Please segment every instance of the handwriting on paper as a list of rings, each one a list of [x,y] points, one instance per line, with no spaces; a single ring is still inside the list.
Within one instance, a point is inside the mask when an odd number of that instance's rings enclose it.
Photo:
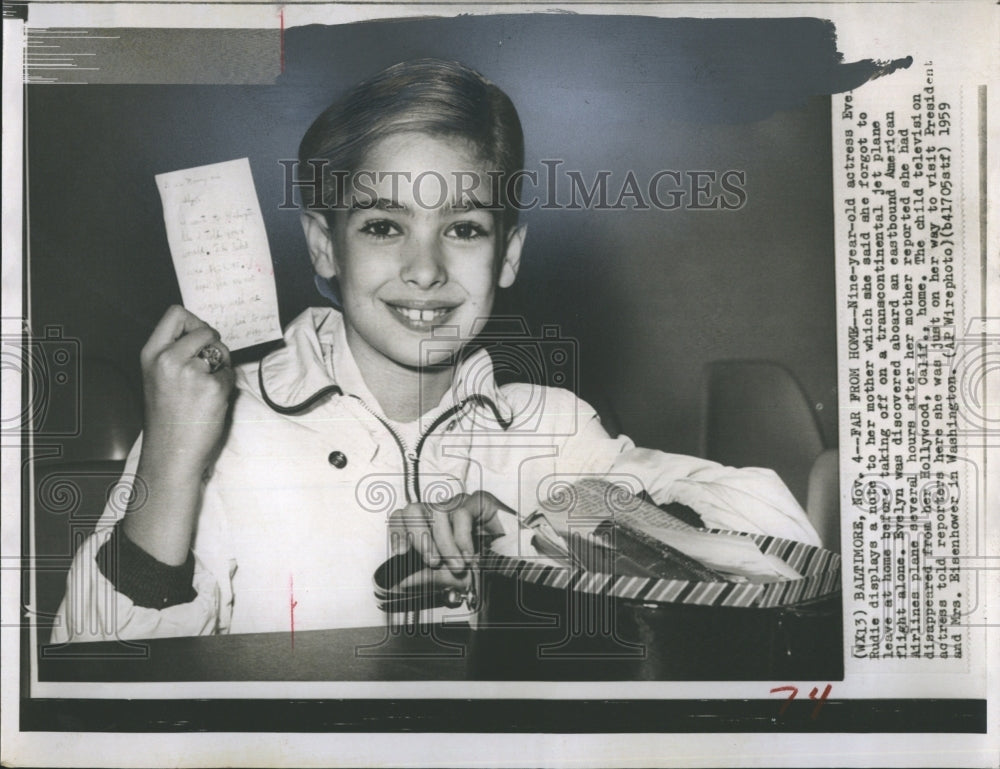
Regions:
[[[159,174],[156,179],[162,202],[168,242],[185,307],[218,330],[224,342],[232,351],[280,338],[280,327],[273,271],[268,242],[248,160],[244,158],[235,160]]]

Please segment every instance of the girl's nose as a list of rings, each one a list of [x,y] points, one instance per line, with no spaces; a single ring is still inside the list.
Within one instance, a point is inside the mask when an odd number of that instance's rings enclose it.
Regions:
[[[404,255],[404,259],[401,271],[401,277],[406,283],[424,290],[434,288],[446,282],[447,276],[444,266],[443,254],[436,239],[415,239]]]

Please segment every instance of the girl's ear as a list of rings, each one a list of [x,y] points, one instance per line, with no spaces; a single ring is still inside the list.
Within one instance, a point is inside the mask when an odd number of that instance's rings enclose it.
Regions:
[[[499,287],[506,288],[512,285],[517,275],[520,263],[522,250],[526,234],[526,225],[521,225],[514,228],[508,236],[500,268],[498,283]]]
[[[315,272],[322,277],[328,279],[336,276],[337,272],[334,256],[333,238],[326,218],[322,213],[315,211],[303,211],[300,217],[309,251]]]

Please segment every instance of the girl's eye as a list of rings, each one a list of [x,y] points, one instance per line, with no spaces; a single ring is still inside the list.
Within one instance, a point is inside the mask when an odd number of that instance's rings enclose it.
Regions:
[[[489,233],[484,227],[474,222],[458,222],[450,227],[446,234],[454,238],[461,240],[475,240],[483,237],[487,237]]]
[[[371,220],[364,223],[360,230],[361,233],[368,235],[378,240],[384,239],[401,233],[398,227],[393,221],[379,219],[381,220]]]

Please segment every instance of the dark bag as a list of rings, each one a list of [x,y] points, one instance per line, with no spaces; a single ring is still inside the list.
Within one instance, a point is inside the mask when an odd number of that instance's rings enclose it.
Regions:
[[[818,547],[764,535],[717,531],[721,534],[748,538],[762,554],[779,558],[802,576],[798,579],[772,582],[734,582],[681,556],[661,565],[642,562],[640,571],[652,576],[623,573],[618,553],[608,552],[585,560],[519,557],[498,554],[486,546],[478,558],[476,577],[468,589],[434,588],[426,565],[415,551],[390,559],[375,573],[376,595],[385,611],[406,612],[413,623],[426,608],[466,605],[475,615],[469,655],[469,675],[481,679],[518,680],[804,680],[827,682],[843,678],[843,645],[839,555]],[[415,571],[429,575],[421,584],[406,591],[394,587]],[[690,527],[658,509],[665,525]]]
[[[762,551],[798,562],[802,580],[763,584],[643,578],[547,566],[540,567],[530,561],[487,553],[480,561],[478,631],[473,634],[471,659],[475,677],[504,679],[607,680],[840,680],[843,675],[842,631],[839,556],[816,547],[765,536],[749,535]]]

